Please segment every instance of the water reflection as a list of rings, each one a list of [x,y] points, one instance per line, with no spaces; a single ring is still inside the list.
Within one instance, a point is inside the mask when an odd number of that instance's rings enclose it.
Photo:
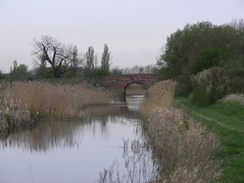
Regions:
[[[128,118],[112,116],[108,117],[86,118],[85,122],[77,121],[40,121],[35,128],[26,131],[16,132],[12,134],[5,140],[0,141],[0,145],[1,149],[10,148],[8,147],[17,148],[21,148],[28,151],[46,151],[51,148],[51,149],[58,148],[67,148],[78,147],[82,146],[82,141],[87,135],[94,139],[97,136],[101,136],[101,138],[107,139],[111,137],[111,131],[119,131],[124,129],[122,127],[134,128],[133,134],[139,135],[140,130],[138,124],[138,119],[132,118]],[[131,133],[131,130],[125,129],[124,134]]]
[[[99,134],[103,137],[109,136],[109,132],[113,127],[113,130],[120,130],[122,126],[127,126],[131,129],[131,125],[136,125],[132,127],[137,129],[139,119],[138,118],[138,113],[139,107],[135,107],[138,105],[144,100],[140,95],[140,98],[136,100],[136,97],[131,97],[127,99],[127,103],[122,103],[110,105],[98,106],[90,106],[84,109],[84,118],[80,120],[49,120],[45,119],[38,122],[34,128],[28,130],[18,131],[13,133],[8,136],[8,138],[0,141],[0,148],[2,149],[11,147],[15,147],[22,148],[26,150],[35,151],[46,151],[50,148],[55,148],[59,147],[66,148],[77,147],[81,146],[82,141],[83,137],[89,135],[86,133],[91,133],[93,137]],[[128,132],[124,132],[125,134]]]
[[[130,96],[125,103],[103,106],[92,106],[84,110],[85,118],[81,120],[74,121],[53,121],[47,120],[41,121],[32,129],[13,133],[5,139],[0,140],[0,182],[8,183],[31,182],[43,182],[47,183],[62,182],[93,182],[98,181],[99,173],[112,165],[116,161],[119,165],[124,165],[130,156],[126,156],[124,143],[125,139],[131,142],[136,139],[143,143],[144,139],[142,133],[140,120],[137,112],[143,99],[141,96],[137,97]],[[150,152],[145,149],[146,157],[148,161],[146,164],[152,168],[152,162]],[[128,170],[123,166],[116,170],[122,175]]]
[[[125,102],[126,100],[128,110],[131,111],[138,112],[140,110],[142,102],[144,98],[144,95],[129,95],[127,96]]]

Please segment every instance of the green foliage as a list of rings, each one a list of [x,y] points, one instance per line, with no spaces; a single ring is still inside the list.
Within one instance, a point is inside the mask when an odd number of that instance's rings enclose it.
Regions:
[[[88,70],[85,72],[86,77],[88,77],[94,79],[100,79],[105,76],[107,76],[111,74],[107,69],[95,68],[96,69]]]
[[[178,85],[180,89],[191,92],[191,84],[184,83],[184,80],[189,80],[192,74],[196,74],[204,70],[217,66],[224,66],[229,64],[236,59],[243,57],[244,53],[244,43],[243,39],[244,31],[244,26],[223,25],[219,26],[213,24],[209,22],[200,22],[195,24],[189,25],[191,24],[186,25],[183,30],[178,30],[170,35],[167,39],[167,42],[164,48],[163,54],[161,55],[159,60],[157,64],[160,69],[160,74],[162,75],[162,79],[174,78],[178,78],[178,82],[182,82],[181,77],[187,78],[189,79],[184,79],[182,84]],[[240,82],[240,78],[234,78],[235,87],[241,87],[237,86]]]
[[[240,65],[236,65],[236,66],[226,68],[229,70],[230,83],[230,87],[232,91],[232,93],[244,93],[244,66]]]
[[[123,73],[121,69],[117,68],[113,68],[111,71],[111,74],[114,75],[122,75]]]
[[[230,87],[232,88],[233,92],[238,93],[244,93],[244,77],[235,77],[231,79],[231,82]]]
[[[28,66],[24,64],[17,65],[17,61],[14,61],[13,68],[14,69],[11,69],[9,76],[11,80],[15,80],[28,79],[32,79],[33,77],[32,73],[29,71],[28,70]]]
[[[178,78],[177,77],[177,82],[178,80],[176,87],[175,93],[175,97],[183,97],[188,96],[192,89],[192,84],[190,80],[190,78],[187,78],[183,76]]]
[[[239,45],[242,44],[241,39],[238,33],[233,27],[225,25],[226,26],[217,26],[212,24],[208,22],[201,22],[196,24],[190,25],[186,25],[183,30],[179,30],[168,38],[165,51],[161,57],[161,61],[165,61],[167,65],[172,72],[172,77],[176,74],[191,74],[191,68],[193,64],[197,61],[200,56],[204,53],[203,58],[214,57],[225,57],[226,54],[222,52],[225,50],[231,56],[240,55],[243,51],[241,50]]]
[[[79,67],[69,67],[65,68],[64,74],[61,76],[64,78],[76,77],[80,76],[83,71],[83,68]]]
[[[50,78],[54,78],[53,71],[51,68],[45,68],[47,67],[43,68],[40,68],[36,69],[36,77],[39,78],[46,78],[44,79]]]
[[[210,103],[210,99],[209,99],[210,97],[208,93],[206,91],[206,86],[202,85],[199,85],[195,84],[194,87],[193,91],[192,96],[194,103],[206,106],[207,105]]]
[[[192,66],[192,72],[195,74],[199,72],[205,70],[203,69],[208,69],[212,67],[220,65],[222,63],[228,59],[228,54],[221,49],[217,47],[212,47],[214,48],[208,48],[204,50],[200,57],[196,59]]]

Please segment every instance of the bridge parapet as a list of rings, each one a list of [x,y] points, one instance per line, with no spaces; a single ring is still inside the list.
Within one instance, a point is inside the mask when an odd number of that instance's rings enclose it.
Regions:
[[[108,87],[109,88],[117,90],[121,90],[123,92],[128,85],[132,83],[140,83],[145,84],[149,86],[151,85],[159,79],[159,75],[155,74],[129,74],[127,75],[109,76],[103,78],[102,82],[104,86]]]

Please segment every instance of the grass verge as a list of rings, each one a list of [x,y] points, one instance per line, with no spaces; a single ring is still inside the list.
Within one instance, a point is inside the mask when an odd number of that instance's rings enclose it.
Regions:
[[[192,104],[190,98],[180,98],[175,100],[175,105],[179,106],[183,108],[190,113],[193,118],[205,125],[217,134],[221,142],[220,148],[217,154],[218,158],[222,161],[221,165],[223,170],[223,173],[220,179],[220,182],[229,183],[240,183],[244,182],[244,106],[235,102],[219,102],[215,104],[206,107],[202,107]]]

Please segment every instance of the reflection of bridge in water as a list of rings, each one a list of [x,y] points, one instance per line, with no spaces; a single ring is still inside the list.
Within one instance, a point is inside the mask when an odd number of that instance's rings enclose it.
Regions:
[[[138,83],[144,85],[148,86],[147,87],[151,85],[159,79],[159,75],[155,74],[130,74],[126,75],[110,76],[108,76],[103,78],[102,82],[105,87],[110,88],[115,90],[122,91],[124,95],[126,91],[126,89],[130,84],[134,83]]]
[[[140,109],[140,104],[142,103],[144,96],[142,95],[133,95],[131,96],[127,96],[125,102],[121,102],[113,104],[104,105],[96,106],[98,105],[91,106],[87,106],[84,110],[84,115],[87,116],[96,116],[100,117],[105,116],[113,116],[128,117],[132,118],[134,117],[138,117],[138,112]]]

